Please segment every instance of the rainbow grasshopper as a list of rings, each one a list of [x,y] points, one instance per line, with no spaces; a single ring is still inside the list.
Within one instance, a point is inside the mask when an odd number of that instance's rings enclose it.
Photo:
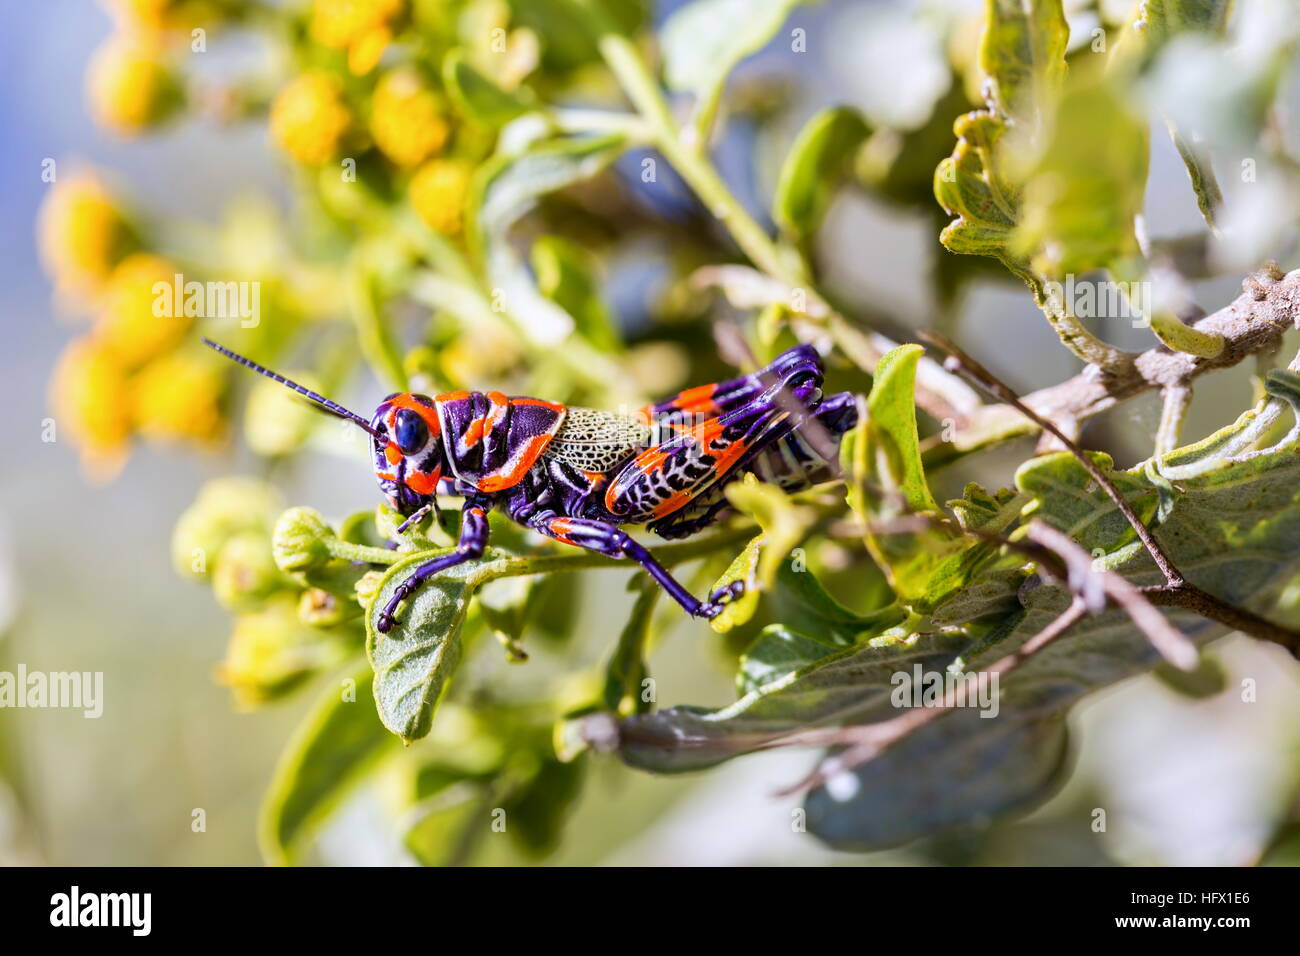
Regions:
[[[369,420],[205,338],[203,342],[231,359],[294,390],[323,411],[356,424],[372,437],[375,475],[390,504],[405,517],[399,533],[436,508],[439,492],[464,498],[457,548],[421,564],[396,590],[375,621],[380,633],[395,627],[399,606],[438,572],[482,555],[489,539],[488,511],[498,506],[516,523],[563,543],[638,562],[690,615],[711,619],[743,592],[743,580],[719,589],[703,601],[697,599],[621,527],[642,524],[666,540],[687,537],[716,522],[726,511],[725,485],[748,473],[791,492],[834,477],[837,463],[826,443],[809,441],[811,428],[834,443],[858,421],[855,399],[851,392],[822,397],[823,370],[819,354],[808,344],[791,348],[758,373],[689,389],[628,415],[560,404],[530,397],[508,397],[499,392],[455,391],[431,397],[414,393],[394,393],[383,400]]]

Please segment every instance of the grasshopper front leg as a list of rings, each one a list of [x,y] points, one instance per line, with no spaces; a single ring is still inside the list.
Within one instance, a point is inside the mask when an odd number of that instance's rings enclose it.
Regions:
[[[481,557],[489,540],[489,527],[485,508],[491,504],[475,499],[467,499],[462,510],[462,520],[456,549],[420,565],[413,574],[400,584],[382,610],[376,622],[376,629],[381,633],[387,633],[397,624],[396,613],[400,603],[412,596],[434,575],[453,566]]]
[[[542,534],[564,543],[588,549],[613,558],[630,557],[639,564],[691,615],[711,619],[721,613],[723,607],[743,594],[745,582],[737,581],[716,591],[705,601],[698,600],[659,563],[648,550],[617,526],[600,520],[559,516],[552,512],[542,512],[527,521],[528,526]]]

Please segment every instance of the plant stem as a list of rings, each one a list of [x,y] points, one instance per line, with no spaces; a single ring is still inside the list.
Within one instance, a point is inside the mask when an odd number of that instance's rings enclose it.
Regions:
[[[1161,342],[1172,350],[1186,353],[1201,358],[1214,358],[1222,352],[1225,346],[1225,339],[1220,335],[1204,333],[1184,324],[1173,315],[1167,312],[1154,312],[1150,317],[1150,326],[1153,333]]]
[[[1048,287],[1039,276],[1007,259],[1003,259],[1004,265],[1026,283],[1034,295],[1035,301],[1064,345],[1081,360],[1107,370],[1118,368],[1131,361],[1132,356],[1123,350],[1104,342],[1088,330],[1060,297],[1048,291]]]
[[[355,562],[388,566],[408,556],[409,552],[404,552],[350,542],[337,538],[329,538],[327,544],[330,554],[337,559]]]
[[[795,287],[808,288],[808,281],[801,268],[783,253],[731,192],[710,161],[704,144],[690,144],[684,137],[658,84],[632,42],[616,32],[604,31],[598,42],[601,53],[634,107],[648,125],[655,144],[705,205],[727,228],[744,254],[762,271]]]
[[[384,316],[375,285],[376,280],[366,260],[364,246],[353,258],[349,266],[348,305],[356,327],[362,352],[377,378],[400,391],[406,391],[409,387],[399,345]]]
[[[1163,403],[1161,420],[1156,434],[1155,451],[1156,456],[1167,454],[1179,445],[1184,418],[1192,397],[1192,389],[1188,384],[1179,383],[1166,387],[1162,392]]]

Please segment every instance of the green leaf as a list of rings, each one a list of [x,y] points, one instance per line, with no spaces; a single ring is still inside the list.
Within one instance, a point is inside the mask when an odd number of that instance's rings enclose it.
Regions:
[[[1032,459],[1021,466],[1016,475],[1017,487],[1034,497],[1034,502],[1027,510],[1027,514],[1037,514],[1073,538],[1087,551],[1110,553],[1137,542],[1136,534],[1127,519],[1114,506],[1106,492],[1095,483],[1071,452],[1059,452]],[[1159,492],[1146,477],[1112,470],[1113,460],[1102,452],[1090,452],[1089,456],[1097,466],[1110,475],[1116,486],[1134,508],[1140,519],[1150,525],[1160,503]]]
[[[961,580],[939,588],[939,578],[950,562],[974,543],[945,529],[932,526],[918,531],[878,532],[874,527],[916,512],[937,517],[941,512],[929,489],[921,461],[913,393],[917,364],[924,350],[916,344],[897,347],[880,359],[867,405],[869,412],[841,447],[848,481],[848,502],[865,526],[864,540],[874,560],[884,570],[899,601],[907,605],[933,604]]]
[[[420,864],[427,867],[462,865],[467,863],[482,833],[488,832],[491,808],[479,788],[465,784],[450,786],[435,798],[403,835],[403,845]]]
[[[729,603],[709,624],[717,633],[725,633],[748,622],[758,609],[760,594],[758,568],[763,552],[764,535],[758,535],[752,539],[714,583],[711,591],[715,591],[738,581],[745,582],[745,591],[739,598]]]
[[[841,181],[852,170],[857,150],[870,134],[870,127],[859,112],[848,107],[830,107],[814,115],[799,132],[781,168],[773,204],[773,216],[794,242],[804,242],[819,226]]]
[[[580,182],[602,171],[626,149],[626,141],[620,134],[607,137],[562,139],[532,144],[520,155],[500,155],[479,169],[472,187],[470,208],[477,210],[467,228],[467,240],[483,265],[495,295],[494,307],[501,307],[516,319],[522,333],[540,345],[557,345],[572,334],[576,327],[575,318],[554,301],[538,291],[530,271],[509,239],[512,226],[533,207],[541,196]]]
[[[504,803],[508,830],[516,843],[526,854],[535,858],[542,857],[553,851],[558,844],[567,814],[581,793],[587,762],[581,758],[565,764],[548,754],[544,757],[538,770],[527,783],[517,789]]]
[[[781,623],[767,626],[742,657],[737,674],[737,690],[742,697],[775,682],[844,648],[845,644],[831,636],[822,638],[790,629]]]
[[[900,493],[906,508],[911,511],[938,512],[939,508],[929,490],[920,456],[914,395],[916,367],[924,351],[920,345],[902,345],[887,353],[877,365],[873,387],[868,399],[868,476],[881,490]],[[875,460],[887,461],[883,468]]]
[[[995,708],[961,707],[920,728],[879,757],[810,794],[806,804],[810,831],[838,848],[874,850],[955,828],[983,825],[995,817],[1028,811],[1052,796],[1063,782],[1066,766],[1065,714],[1082,696],[1154,667],[1161,659],[1123,613],[1112,610],[1077,624],[1068,638],[1054,643],[999,680]],[[1028,592],[1021,608],[1008,614],[962,655],[964,673],[975,674],[1041,630],[1067,606],[1070,596],[1056,587],[1040,586]],[[1172,619],[1202,640],[1222,630],[1179,610]]]
[[[374,693],[377,709],[384,726],[408,743],[429,733],[435,707],[460,658],[460,634],[474,588],[471,578],[480,561],[465,562],[441,572],[419,589],[399,610],[397,625],[386,635],[375,630],[374,620],[400,584],[421,565],[439,553],[422,551],[393,564],[385,573],[366,613],[367,653],[375,674]]]
[[[1020,182],[1008,167],[1008,131],[1018,129],[1022,135],[1015,141],[1019,150],[1041,122],[1042,105],[1051,101],[1064,78],[1068,29],[1060,0],[985,0],[986,17],[978,61],[986,80],[986,108],[959,117],[953,125],[958,144],[950,157],[939,164],[934,177],[935,198],[954,219],[942,232],[939,239],[951,252],[998,257],[1015,274],[1033,283],[1026,258],[1010,249],[1010,238],[1020,219]]]
[[[793,562],[783,562],[777,574],[777,586],[772,593],[774,609],[779,620],[809,634],[846,644],[851,643],[863,632],[878,628],[882,615],[894,615],[901,620],[902,612],[893,605],[867,614],[859,614],[842,605],[829,593],[815,574],[807,568],[797,569]],[[890,621],[888,626],[897,623],[896,619]]]
[[[1020,720],[981,720],[978,711],[965,708],[935,723],[936,731],[911,735],[880,759],[864,765],[841,783],[842,791],[818,787],[805,802],[808,830],[836,849],[867,852],[886,848],[960,827],[979,826],[994,818],[1034,809],[1060,789],[1070,769],[1067,724],[1058,716]]]
[[[533,245],[531,259],[540,292],[556,303],[574,318],[577,333],[598,349],[610,353],[620,351],[622,344],[615,321],[602,300],[592,257],[575,245],[558,236],[540,236]]]
[[[1032,119],[1037,105],[1049,96],[1062,82],[1066,69],[1065,55],[1069,37],[1069,27],[1064,14],[1061,0],[985,0],[986,19],[979,52],[980,68],[990,81],[987,93],[990,107],[1004,119],[1023,121]]]
[[[1123,63],[1132,55],[1139,69],[1146,70],[1174,39],[1191,33],[1223,38],[1232,7],[1232,0],[1143,0],[1135,10],[1132,18],[1123,31],[1115,52],[1116,59]],[[1215,225],[1215,211],[1223,199],[1208,153],[1196,143],[1196,137],[1188,137],[1170,120],[1169,132],[1188,171],[1201,213],[1212,229]]]
[[[941,162],[935,172],[934,189],[936,199],[946,212],[956,218],[941,231],[940,241],[949,251],[962,254],[990,256],[1001,259],[1014,274],[1022,275],[1028,271],[1028,262],[1010,252],[1011,235],[1020,219],[1021,187],[1007,175],[1001,160],[1002,142],[1006,129],[1005,122],[989,111],[977,111],[962,115],[953,123],[957,144],[952,155]]]
[[[464,114],[497,129],[536,108],[530,91],[525,87],[515,91],[504,90],[467,61],[461,50],[451,50],[444,59],[442,72],[445,88]]]
[[[638,595],[631,614],[620,636],[618,643],[606,669],[603,697],[606,708],[616,713],[627,715],[645,712],[650,709],[651,702],[643,699],[643,684],[649,674],[645,658],[654,618],[654,609],[663,588],[647,576],[640,583]]]
[[[883,719],[895,711],[889,699],[892,675],[919,662],[928,670],[942,668],[952,661],[970,641],[964,634],[906,634],[900,642],[881,636],[880,643],[842,649],[767,681],[756,668],[753,688],[732,705],[715,710],[681,706],[623,720],[620,729],[619,755],[632,766],[662,773],[673,773],[702,769],[755,749],[793,731],[826,724],[861,722]],[[778,631],[770,631],[765,655],[775,663],[779,643],[789,649],[789,658],[808,657],[819,651],[812,639],[797,641]]]
[[[790,559],[790,552],[805,538],[816,521],[816,511],[798,504],[777,486],[764,483],[752,475],[746,475],[744,480],[727,486],[727,499],[743,514],[749,515],[763,530],[762,539],[750,543],[714,587],[719,588],[733,580],[731,574],[747,574],[745,594],[737,604],[745,604],[746,597],[771,588],[778,568]],[[753,604],[748,613],[736,612],[723,627],[716,626],[723,614],[714,619],[714,631],[724,631],[749,619],[753,613]]]
[[[1122,260],[1141,259],[1134,224],[1144,205],[1149,149],[1146,118],[1131,109],[1127,97],[1107,75],[1098,73],[1070,83],[1051,116],[1046,144],[1030,171],[1023,193],[1020,223],[1011,240],[1014,254],[1030,259],[1034,273],[1055,278],[1109,267]]]
[[[672,91],[693,93],[704,112],[711,112],[721,95],[731,71],[743,60],[768,44],[802,0],[694,0],[675,11],[666,21],[660,33],[660,42],[664,64],[664,80]]]
[[[395,742],[375,717],[371,694],[372,671],[365,663],[346,672],[341,683],[330,682],[301,723],[280,758],[259,814],[259,842],[264,856],[269,862],[288,863],[295,861],[307,841],[348,792],[365,777],[378,761],[396,751]]]
[[[1137,49],[1144,66],[1174,39],[1186,33],[1201,33],[1222,36],[1226,29],[1232,6],[1232,0],[1143,0],[1137,6],[1121,37],[1116,53],[1127,53],[1131,45]]]

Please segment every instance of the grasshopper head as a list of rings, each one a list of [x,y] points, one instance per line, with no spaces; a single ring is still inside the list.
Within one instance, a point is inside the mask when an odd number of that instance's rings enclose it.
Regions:
[[[408,517],[423,509],[436,506],[437,487],[443,473],[445,461],[440,425],[434,402],[428,396],[412,393],[397,393],[387,397],[378,407],[370,423],[370,430],[374,437],[374,469],[381,489],[395,510]]]

